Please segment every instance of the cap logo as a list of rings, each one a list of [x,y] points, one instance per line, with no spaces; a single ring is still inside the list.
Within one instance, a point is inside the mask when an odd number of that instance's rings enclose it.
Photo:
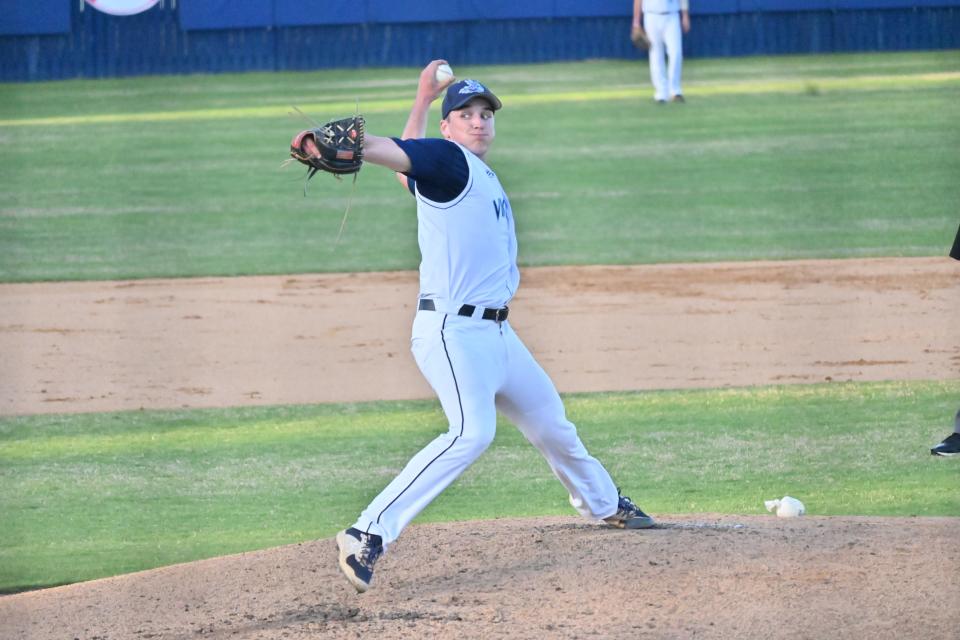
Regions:
[[[486,93],[487,91],[485,87],[480,83],[472,79],[464,80],[464,86],[460,89],[458,93],[461,94]]]

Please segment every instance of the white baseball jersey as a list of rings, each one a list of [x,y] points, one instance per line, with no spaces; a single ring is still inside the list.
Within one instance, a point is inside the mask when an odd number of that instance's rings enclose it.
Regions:
[[[657,13],[661,14],[668,13],[679,12],[681,8],[680,5],[680,0],[643,0],[642,5],[642,11],[645,13]]]
[[[517,289],[520,277],[516,264],[517,250],[514,221],[509,201],[495,173],[473,153],[461,146],[469,167],[469,180],[463,191],[452,202],[438,203],[430,200],[416,188],[418,227],[418,241],[422,257],[420,271],[420,297],[436,300],[438,309],[457,310],[464,304],[495,308],[505,307]]]

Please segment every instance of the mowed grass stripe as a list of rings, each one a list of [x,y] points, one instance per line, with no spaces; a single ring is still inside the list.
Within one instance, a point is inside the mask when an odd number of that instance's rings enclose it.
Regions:
[[[923,87],[948,85],[960,82],[960,72],[936,72],[932,73],[900,75],[868,75],[849,77],[813,77],[802,79],[772,79],[760,81],[692,85],[685,91],[688,96],[744,95],[772,93],[802,93],[812,90],[825,91],[860,91],[882,89],[912,89]],[[122,113],[0,120],[0,127],[38,126],[88,124],[271,118],[285,115],[293,111],[291,107],[270,105],[266,106],[132,113]],[[525,105],[633,99],[648,97],[649,86],[528,94],[504,95],[502,100],[509,104]],[[405,98],[369,101],[361,104],[361,112],[366,113],[402,112],[410,108],[412,100]],[[354,99],[298,105],[305,112],[337,112],[348,113],[356,110],[357,104]]]

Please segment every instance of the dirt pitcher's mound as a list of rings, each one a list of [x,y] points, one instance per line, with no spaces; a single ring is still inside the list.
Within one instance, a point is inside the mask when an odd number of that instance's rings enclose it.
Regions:
[[[650,638],[958,638],[960,602],[960,518],[803,517],[789,520],[768,516],[700,516],[663,516],[657,530],[619,531],[566,517],[413,526],[379,563],[373,590],[359,596],[337,571],[332,539],[182,565],[0,599],[4,639],[225,638],[529,638],[639,637]]]

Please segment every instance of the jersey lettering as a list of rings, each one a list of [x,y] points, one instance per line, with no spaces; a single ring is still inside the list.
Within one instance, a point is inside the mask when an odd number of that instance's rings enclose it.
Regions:
[[[499,220],[501,215],[504,215],[505,219],[509,219],[510,207],[508,199],[505,196],[493,201],[493,203],[497,219]]]

